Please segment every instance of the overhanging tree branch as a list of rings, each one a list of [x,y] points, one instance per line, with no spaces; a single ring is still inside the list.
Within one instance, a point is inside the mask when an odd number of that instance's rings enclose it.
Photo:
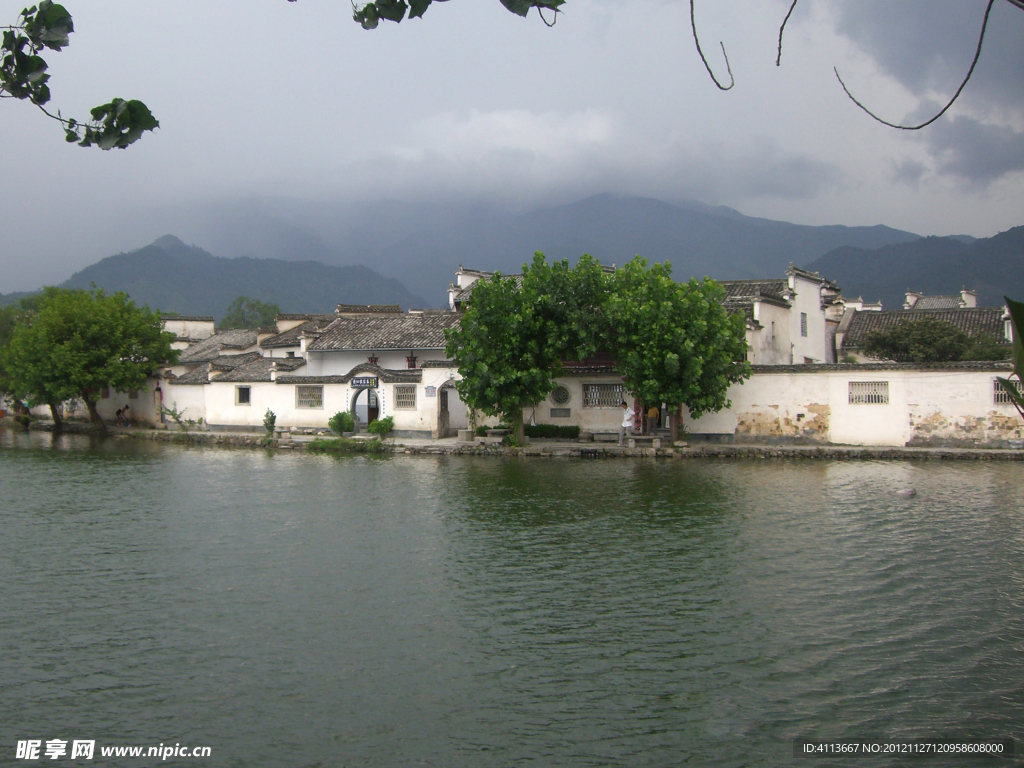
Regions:
[[[933,123],[947,111],[958,98],[970,79],[981,54],[990,13],[995,0],[989,0],[984,16],[976,50],[973,60],[965,78],[950,101],[934,116],[921,124],[912,126],[893,123],[886,120],[875,114],[856,98],[852,94],[839,74],[838,70],[834,67],[835,74],[847,96],[859,107],[875,120],[885,125],[896,129],[912,131],[921,129]],[[1013,4],[1024,9],[1024,0],[1008,0]]]
[[[730,79],[729,85],[725,86],[719,81],[710,66],[703,52],[700,44],[695,21],[695,0],[690,0],[690,10],[692,34],[699,55],[709,75],[717,87],[724,91],[730,90],[735,84],[735,82],[723,42],[720,43]]]

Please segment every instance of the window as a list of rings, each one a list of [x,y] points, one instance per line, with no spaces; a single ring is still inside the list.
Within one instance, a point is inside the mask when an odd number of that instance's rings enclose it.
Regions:
[[[552,418],[570,418],[571,414],[571,408],[550,408],[550,414]]]
[[[880,382],[849,382],[849,404],[888,404],[889,400],[889,390],[887,381]]]
[[[802,337],[808,337],[808,318],[807,313],[801,312],[800,315],[800,332]]]
[[[294,358],[295,356],[295,352],[293,351],[287,351],[286,356],[289,358]]]
[[[550,394],[550,399],[553,404],[560,406],[564,406],[568,404],[571,398],[569,390],[564,386],[558,385]]]
[[[416,385],[396,385],[394,388],[395,402],[394,408],[398,409],[416,409]]]
[[[136,389],[132,389],[128,391],[128,395],[129,399],[138,399],[139,391]]]
[[[296,385],[296,408],[323,409],[323,385]]]
[[[107,386],[101,388],[99,396],[100,399],[110,399],[110,388]]]
[[[993,380],[994,389],[993,402],[996,404],[1011,404],[1011,399],[1008,392],[1003,383],[998,380]],[[1016,389],[1018,393],[1022,392],[1022,387],[1020,382],[1011,381],[1011,383]]]
[[[583,389],[583,407],[598,408],[618,408],[623,400],[623,384],[584,384]]]
[[[236,386],[236,405],[250,405],[251,401],[251,388],[248,386]]]

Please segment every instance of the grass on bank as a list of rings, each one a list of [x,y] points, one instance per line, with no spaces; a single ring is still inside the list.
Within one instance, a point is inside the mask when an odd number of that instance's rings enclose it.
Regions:
[[[385,444],[379,440],[358,440],[350,438],[340,437],[334,439],[326,440],[317,438],[307,445],[308,452],[332,455],[373,454],[383,454],[387,452]]]

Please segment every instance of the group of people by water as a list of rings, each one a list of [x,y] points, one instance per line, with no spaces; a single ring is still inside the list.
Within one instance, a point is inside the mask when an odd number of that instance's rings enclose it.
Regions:
[[[636,426],[636,419],[633,411],[626,402],[622,400],[623,418],[620,427],[618,444],[623,446],[627,434],[632,434]],[[656,405],[652,405],[641,418],[640,430],[641,434],[651,434],[660,427],[660,410]]]

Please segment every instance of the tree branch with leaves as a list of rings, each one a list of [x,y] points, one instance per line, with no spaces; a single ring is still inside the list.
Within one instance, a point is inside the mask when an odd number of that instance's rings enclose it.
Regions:
[[[74,29],[72,17],[64,7],[49,0],[41,0],[40,4],[23,9],[17,23],[4,27],[0,47],[0,98],[18,99],[33,104],[47,116],[61,124],[67,141],[84,147],[97,146],[102,149],[125,148],[139,139],[144,132],[153,130],[160,125],[142,101],[117,98],[90,110],[90,122],[65,117],[59,111],[53,112],[47,108],[51,97],[47,63],[40,54],[47,50],[58,52],[68,46]]]

